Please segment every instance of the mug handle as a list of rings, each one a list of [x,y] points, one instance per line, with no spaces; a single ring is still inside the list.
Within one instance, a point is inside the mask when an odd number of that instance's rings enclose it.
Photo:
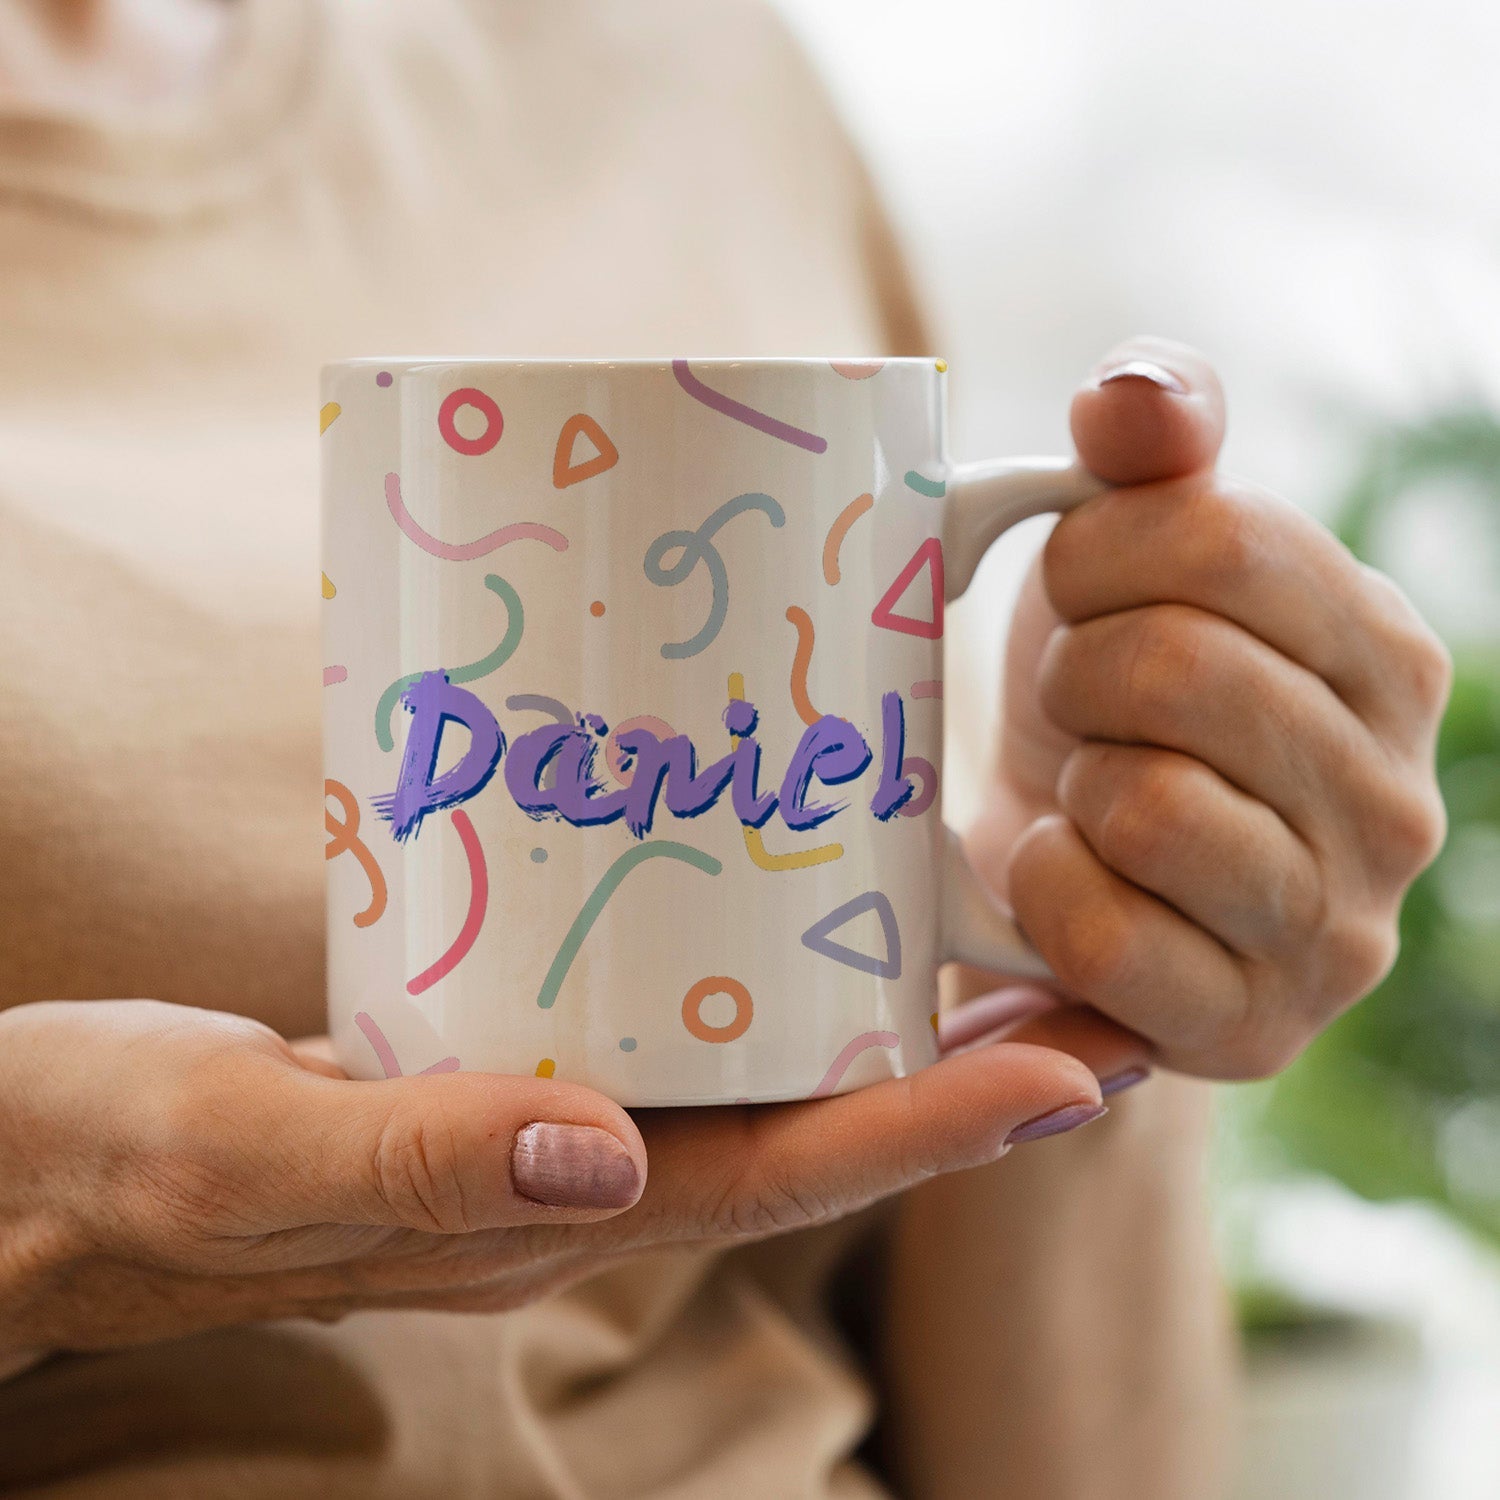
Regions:
[[[1049,512],[1065,512],[1107,489],[1107,485],[1076,465],[1057,458],[1021,458],[951,466],[947,469],[943,537],[945,596],[950,602],[966,591],[984,554],[1003,532],[1023,519]],[[976,874],[955,831],[947,827],[943,860],[940,951],[942,959],[959,961],[1000,974],[1039,979],[1053,978],[1049,967],[1018,929],[1013,917]]]

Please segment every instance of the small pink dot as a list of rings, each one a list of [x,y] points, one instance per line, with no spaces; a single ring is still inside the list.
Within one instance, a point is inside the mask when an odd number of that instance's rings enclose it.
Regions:
[[[376,377],[376,382],[379,387],[388,387],[392,384],[393,378],[392,374],[388,371],[380,371]]]

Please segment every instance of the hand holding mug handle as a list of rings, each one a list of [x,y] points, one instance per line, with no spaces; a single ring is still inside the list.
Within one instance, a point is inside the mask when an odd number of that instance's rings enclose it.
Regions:
[[[944,520],[944,572],[946,600],[951,601],[966,591],[983,556],[1000,535],[1018,522],[1039,514],[1068,511],[1109,487],[1080,466],[1058,458],[1018,458],[952,466],[948,471]],[[1018,929],[1013,918],[974,871],[954,830],[947,828],[944,854],[941,951],[944,959],[963,962],[995,973],[1040,979],[1053,978],[1050,968]]]

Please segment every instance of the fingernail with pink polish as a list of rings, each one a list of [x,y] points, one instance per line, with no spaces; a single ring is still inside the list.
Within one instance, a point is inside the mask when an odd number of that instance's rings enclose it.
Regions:
[[[518,1193],[539,1203],[554,1206],[597,1209],[625,1208],[637,1201],[641,1188],[640,1172],[627,1148],[609,1131],[596,1127],[569,1124],[531,1123],[517,1132],[511,1155],[513,1185]]]
[[[1102,1096],[1109,1097],[1142,1082],[1150,1076],[1150,1069],[1143,1066],[1135,1066],[1121,1071],[1100,1080],[1100,1091]]]
[[[1097,377],[1096,384],[1100,387],[1123,380],[1138,379],[1144,380],[1171,394],[1179,395],[1186,394],[1187,388],[1177,376],[1159,364],[1145,359],[1130,359],[1110,367]]]
[[[1064,1133],[1078,1128],[1097,1119],[1108,1112],[1105,1105],[1077,1104],[1062,1107],[1027,1121],[1013,1129],[1005,1139],[1004,1145],[1009,1146]]]

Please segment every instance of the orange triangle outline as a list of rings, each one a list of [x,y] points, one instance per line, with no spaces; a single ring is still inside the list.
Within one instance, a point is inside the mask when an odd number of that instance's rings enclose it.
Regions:
[[[942,638],[944,627],[944,565],[941,538],[929,537],[920,545],[872,610],[871,621],[877,626],[928,639]],[[923,567],[928,568],[933,604],[933,619],[928,621],[897,613],[894,608]]]
[[[577,413],[567,419],[560,431],[555,451],[552,480],[555,488],[562,489],[607,471],[619,461],[619,453],[617,447],[594,418],[586,413]],[[587,436],[598,451],[595,457],[576,465],[572,463],[572,455],[579,433]]]

